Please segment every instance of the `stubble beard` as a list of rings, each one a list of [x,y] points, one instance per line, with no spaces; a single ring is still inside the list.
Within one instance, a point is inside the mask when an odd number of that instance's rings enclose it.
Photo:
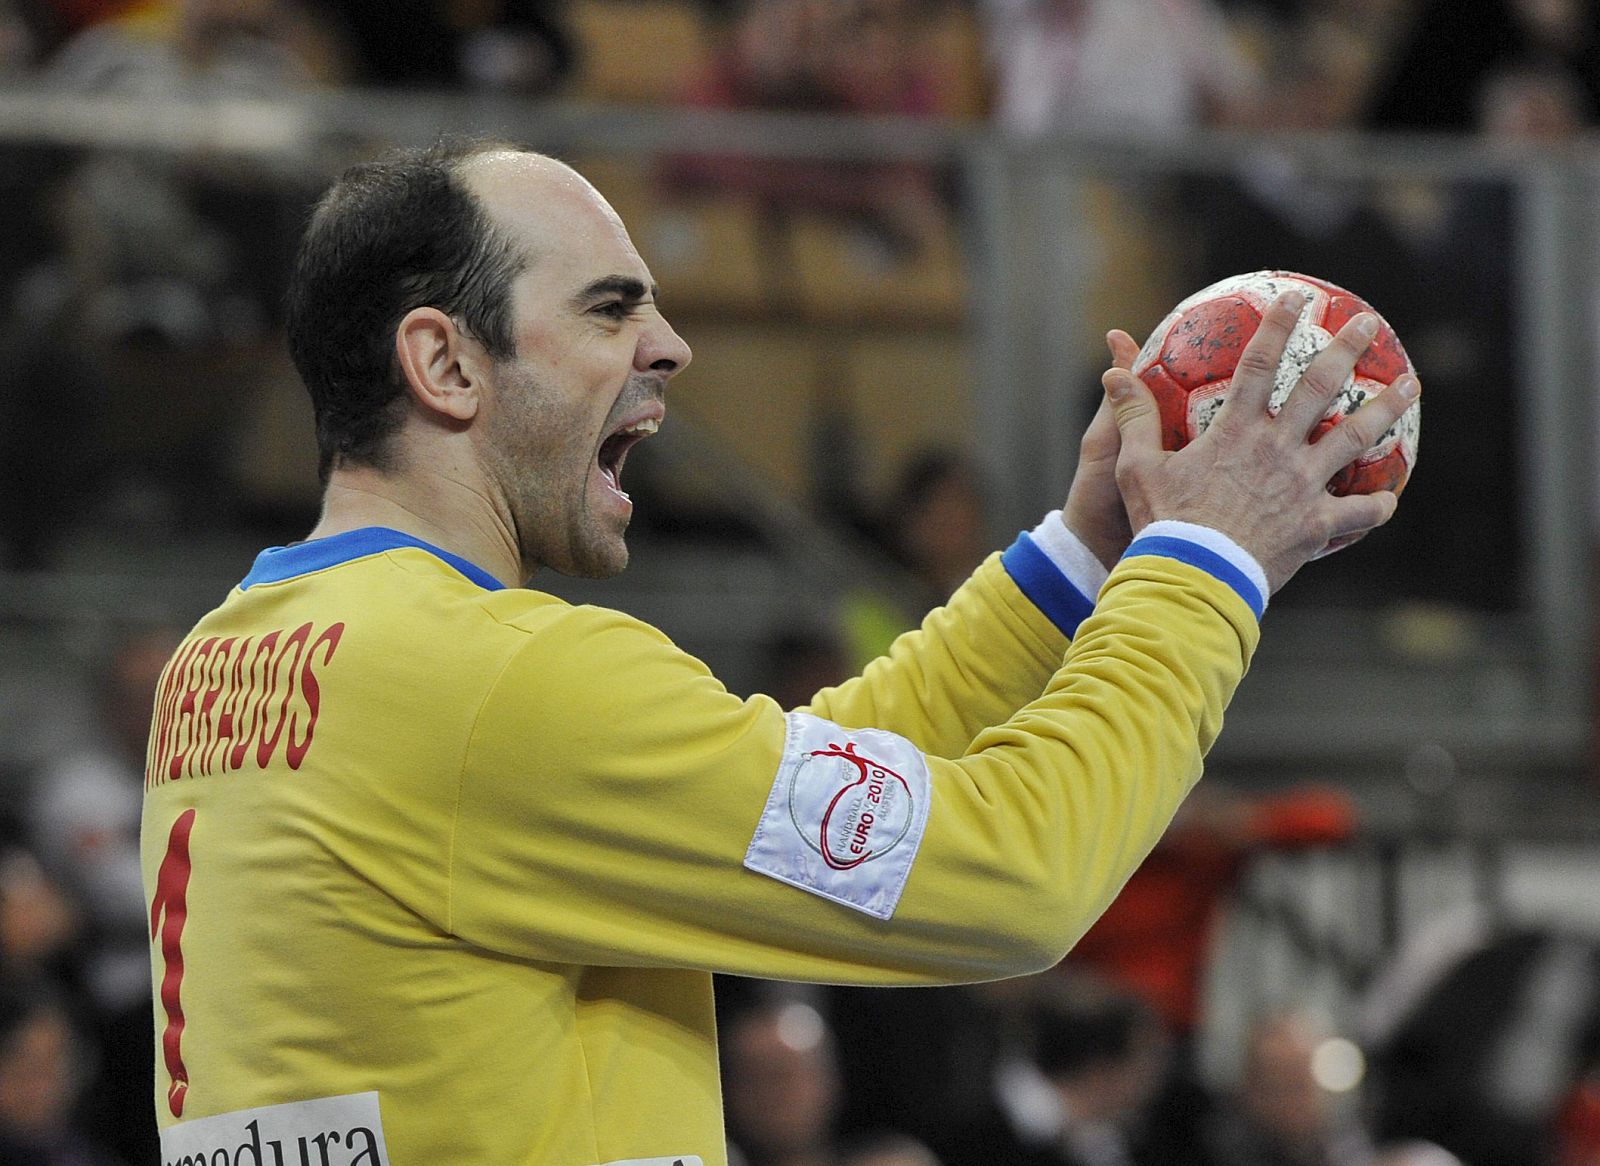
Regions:
[[[603,579],[614,577],[625,569],[629,560],[629,553],[624,536],[628,523],[625,519],[614,534],[596,529],[599,524],[592,520],[585,509],[574,521],[568,537],[569,554],[565,563],[546,563],[560,574],[578,578]]]
[[[628,564],[629,553],[624,539],[628,518],[618,524],[601,521],[590,509],[590,482],[594,450],[583,451],[590,457],[576,470],[582,478],[575,493],[567,479],[551,480],[539,471],[568,462],[566,437],[548,393],[530,373],[510,370],[505,382],[508,398],[499,414],[491,444],[495,475],[503,484],[525,581],[543,567],[569,577],[601,579],[618,576]],[[618,403],[611,416],[630,405]],[[625,391],[620,402],[632,399]]]

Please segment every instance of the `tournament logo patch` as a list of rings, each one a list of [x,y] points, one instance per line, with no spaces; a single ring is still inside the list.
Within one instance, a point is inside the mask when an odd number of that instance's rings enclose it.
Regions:
[[[926,827],[931,791],[926,761],[919,750],[903,737],[881,730],[850,730],[808,714],[789,713],[784,752],[774,784],[746,857],[744,866],[884,920],[892,916]]]
[[[847,870],[888,854],[904,841],[912,822],[915,805],[907,780],[883,763],[858,753],[856,741],[806,752],[788,780],[788,805],[791,821],[800,837],[833,870]]]

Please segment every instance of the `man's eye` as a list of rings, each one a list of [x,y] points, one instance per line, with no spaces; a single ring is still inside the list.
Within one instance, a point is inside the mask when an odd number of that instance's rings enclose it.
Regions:
[[[632,305],[624,301],[611,301],[599,305],[593,309],[594,312],[613,320],[621,321],[627,318],[632,312]]]

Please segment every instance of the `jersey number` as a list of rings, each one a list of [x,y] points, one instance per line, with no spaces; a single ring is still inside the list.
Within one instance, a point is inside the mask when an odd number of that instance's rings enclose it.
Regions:
[[[160,987],[160,997],[167,1019],[162,1041],[165,1065],[171,1081],[168,1091],[168,1103],[174,1117],[181,1117],[189,1081],[180,1046],[185,1021],[180,996],[184,965],[180,942],[187,915],[186,894],[191,870],[189,840],[196,814],[192,807],[175,820],[157,877],[150,918],[152,943],[159,936],[165,970]]]

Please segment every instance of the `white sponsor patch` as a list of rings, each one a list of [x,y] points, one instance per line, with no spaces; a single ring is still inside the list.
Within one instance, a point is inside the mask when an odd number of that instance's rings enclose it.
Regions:
[[[389,1166],[376,1091],[248,1109],[184,1122],[160,1131],[162,1166],[288,1166],[305,1162],[315,1166]]]
[[[875,729],[850,730],[806,713],[790,712],[777,776],[743,863],[748,868],[881,919],[892,917],[926,828],[930,803],[930,781],[925,756],[910,742],[897,734]]]

